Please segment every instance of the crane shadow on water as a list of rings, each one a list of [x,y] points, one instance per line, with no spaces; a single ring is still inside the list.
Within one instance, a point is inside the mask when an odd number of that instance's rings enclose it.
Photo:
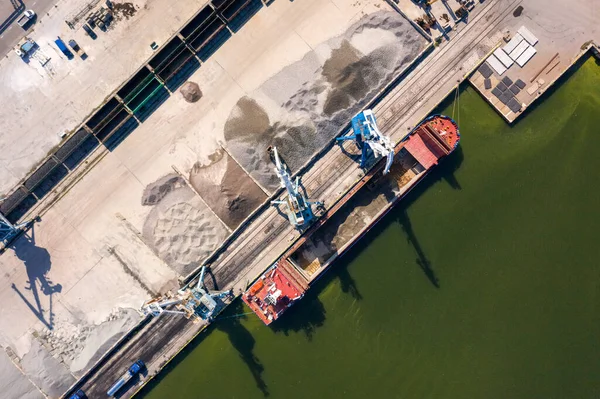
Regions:
[[[255,344],[255,340],[251,333],[245,328],[241,321],[245,316],[218,319],[214,324],[216,329],[226,334],[230,342],[248,368],[258,387],[265,397],[269,395],[268,387],[262,376],[264,371],[264,367],[260,361],[253,352]],[[245,311],[241,300],[235,300],[230,306],[226,313],[228,314],[233,313],[234,315],[241,314]]]
[[[249,310],[243,306],[243,302],[238,298],[232,302],[224,312],[216,318],[203,334],[200,335],[192,341],[171,361],[167,364],[161,373],[147,383],[138,395],[143,398],[152,393],[153,389],[157,387],[166,377],[191,355],[190,362],[198,362],[195,351],[211,334],[215,330],[222,332],[226,335],[231,345],[237,352],[240,358],[248,368],[258,388],[262,393],[266,397],[270,395],[267,385],[263,377],[264,367],[259,359],[254,353],[255,339],[248,329],[241,322],[248,317],[244,314]],[[181,396],[183,398],[193,396]]]
[[[440,288],[439,280],[435,273],[432,263],[428,258],[414,230],[410,219],[407,212],[411,205],[419,198],[433,185],[442,180],[446,182],[450,187],[456,190],[461,190],[460,184],[453,173],[461,166],[464,156],[460,145],[456,150],[428,175],[424,177],[422,182],[418,185],[402,200],[400,206],[393,212],[396,216],[393,221],[398,222],[407,237],[407,241],[412,245],[416,253],[417,257],[415,261],[434,287]]]

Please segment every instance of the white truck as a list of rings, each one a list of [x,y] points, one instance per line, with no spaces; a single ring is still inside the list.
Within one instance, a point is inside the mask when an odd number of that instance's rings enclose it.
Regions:
[[[34,11],[30,9],[29,9],[25,11],[24,12],[17,21],[17,24],[24,29],[26,29],[27,25],[34,19],[36,15]]]

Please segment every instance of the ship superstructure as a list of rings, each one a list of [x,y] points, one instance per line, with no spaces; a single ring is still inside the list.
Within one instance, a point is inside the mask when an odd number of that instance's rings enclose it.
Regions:
[[[308,286],[303,284],[296,271],[290,269],[291,265],[279,262],[272,266],[243,294],[242,299],[259,317],[267,326],[275,320],[286,310],[297,301],[302,298]]]

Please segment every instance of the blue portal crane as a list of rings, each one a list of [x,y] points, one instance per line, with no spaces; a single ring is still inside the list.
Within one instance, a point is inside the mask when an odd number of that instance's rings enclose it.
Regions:
[[[289,220],[292,225],[297,228],[301,228],[309,224],[315,217],[311,205],[323,206],[323,202],[319,201],[311,202],[299,191],[300,182],[300,178],[296,177],[295,183],[292,182],[286,166],[280,160],[276,147],[272,147],[272,153],[274,160],[276,173],[280,180],[281,186],[286,189],[288,195],[285,200],[275,200],[271,201],[271,205],[283,205],[287,214]]]
[[[352,126],[352,133],[335,139],[339,142],[350,140],[355,140],[358,147],[362,150],[360,167],[364,168],[367,164],[367,161],[372,153],[376,159],[383,156],[387,156],[387,159],[383,174],[387,174],[390,170],[394,157],[394,148],[389,138],[381,133],[378,129],[375,116],[371,110],[364,110],[352,118],[351,124]]]
[[[207,268],[203,265],[196,285],[187,284],[179,290],[176,295],[168,294],[163,297],[154,298],[144,303],[141,310],[144,315],[148,315],[159,316],[164,313],[180,314],[198,323],[200,320],[211,321],[216,314],[223,306],[223,301],[232,295],[232,290],[222,291],[209,291],[204,284],[204,276]],[[174,307],[175,305],[175,309],[166,309]]]

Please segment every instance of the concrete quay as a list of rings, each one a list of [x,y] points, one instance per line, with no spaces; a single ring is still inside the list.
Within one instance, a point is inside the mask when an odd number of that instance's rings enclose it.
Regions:
[[[473,16],[473,20],[455,33],[449,42],[444,43],[417,66],[409,71],[391,90],[385,90],[374,108],[383,130],[397,141],[401,140],[416,123],[422,119],[453,90],[464,77],[490,49],[497,38],[499,24],[517,2],[509,3],[490,2]],[[269,208],[259,215],[230,243],[225,251],[209,264],[216,285],[221,289],[232,288],[237,295],[299,238],[300,234],[273,208]],[[173,358],[188,341],[203,330],[206,326],[194,325],[182,318],[170,317],[153,320],[143,334],[138,334],[114,356],[107,366],[100,367],[89,381],[83,385],[83,390],[94,392],[101,387],[105,389],[116,376],[111,371],[124,369],[132,359],[143,358],[149,366],[149,375],[153,376],[165,365],[166,359]],[[328,209],[356,184],[364,174],[356,162],[343,152],[353,152],[352,143],[343,146],[332,146],[302,171],[302,183],[311,197],[324,199]],[[162,337],[167,330],[173,333],[169,347],[153,352],[156,347],[146,348],[137,342],[146,342],[148,337]],[[134,385],[125,395],[130,395],[139,387]],[[419,93],[408,99],[407,93]],[[402,115],[400,119],[393,116]]]
[[[528,17],[543,26],[571,24],[558,1],[546,8],[537,0],[483,2],[434,47],[405,28],[384,1],[308,0],[298,2],[275,1],[258,11],[241,30],[228,30],[232,37],[188,77],[202,89],[202,99],[191,105],[176,91],[116,147],[101,146],[77,167],[79,171],[43,210],[42,221],[7,250],[0,260],[4,274],[3,307],[0,336],[7,358],[38,395],[13,394],[7,397],[57,397],[78,378],[89,396],[100,396],[133,361],[141,357],[149,366],[149,374],[122,394],[129,397],[206,327],[172,315],[142,322],[135,311],[144,299],[176,288],[182,280],[191,279],[202,262],[212,267],[209,282],[219,288],[233,288],[237,295],[282,253],[298,240],[299,235],[267,201],[280,196],[268,161],[259,158],[268,144],[285,145],[284,159],[291,163],[311,198],[324,200],[329,210],[363,175],[352,155],[352,145],[337,146],[330,142],[356,111],[365,106],[374,108],[381,130],[397,141],[451,93],[502,40],[506,30]],[[161,22],[160,1],[149,7],[141,0],[132,21],[124,18],[96,44],[82,42],[92,56],[87,64],[54,58],[55,74],[19,64],[12,55],[0,65],[0,72],[22,100],[4,108],[8,115],[15,106],[22,116],[30,98],[29,114],[43,111],[35,121],[7,119],[8,130],[24,139],[15,141],[10,134],[0,138],[3,148],[28,148],[14,159],[3,159],[3,166],[23,171],[56,142],[56,132],[72,128],[91,112],[100,99],[113,92],[143,61],[155,56],[144,42],[169,40],[176,28],[193,16],[204,1],[183,1]],[[388,58],[397,48],[407,61],[393,59],[393,69],[375,77],[377,91],[359,94],[376,101],[351,104],[346,113],[337,111],[352,91],[340,94],[335,86],[347,83],[338,77],[349,70],[351,90],[362,89],[361,75],[384,62],[374,62],[369,52],[375,47]],[[581,12],[590,1],[580,0],[571,16],[580,25],[568,33],[577,38],[581,30],[593,40],[598,35],[590,13]],[[49,39],[66,11],[60,9],[40,25],[39,34]],[[132,54],[116,51],[121,36],[139,35],[141,44]],[[106,68],[111,78],[90,89],[88,76]],[[247,198],[231,195],[231,186],[253,195]],[[232,217],[226,211],[239,203],[243,211]],[[72,90],[84,94],[67,102],[64,97]],[[177,233],[184,220],[192,226],[182,234]],[[519,5],[525,9],[520,18],[512,15]],[[313,97],[323,86],[329,96]],[[52,117],[48,110],[55,107],[61,117]],[[312,128],[320,133],[317,140],[310,136]],[[251,108],[252,118],[240,118]],[[11,92],[4,101],[11,102],[15,94]],[[46,100],[60,94],[52,105]],[[363,71],[351,69],[364,64]],[[120,69],[112,72],[111,62]],[[146,27],[156,23],[154,32]]]

